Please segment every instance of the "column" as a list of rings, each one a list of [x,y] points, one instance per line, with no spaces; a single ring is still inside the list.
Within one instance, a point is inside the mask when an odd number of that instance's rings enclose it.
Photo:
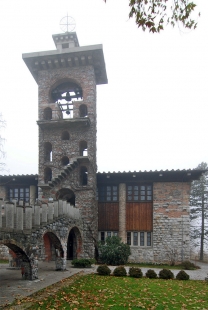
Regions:
[[[47,204],[42,204],[42,223],[47,223]]]
[[[5,209],[6,217],[6,228],[10,228],[14,229],[14,204],[10,202],[5,204],[7,205],[5,206],[6,210]]]
[[[30,205],[34,205],[35,204],[36,196],[36,187],[37,186],[34,185],[30,186],[29,190],[30,194]]]
[[[39,205],[35,205],[34,210],[35,210],[34,215],[34,222],[35,226],[40,226],[40,206]]]
[[[16,229],[19,230],[23,230],[23,206],[17,206],[16,209]]]
[[[32,229],[32,212],[33,210],[31,206],[27,206],[25,209],[25,228],[28,229]]]
[[[58,201],[54,201],[54,218],[57,218],[58,216]]]
[[[54,207],[54,203],[53,202],[49,202],[48,205],[48,212],[49,210],[48,215],[48,219],[49,221],[53,221]]]
[[[125,183],[121,183],[120,185],[119,183],[119,237],[121,238],[122,242],[126,243],[126,185]]]

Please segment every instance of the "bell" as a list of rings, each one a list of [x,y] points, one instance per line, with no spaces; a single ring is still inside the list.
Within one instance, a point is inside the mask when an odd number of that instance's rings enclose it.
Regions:
[[[66,110],[66,114],[69,115],[70,115],[70,110]]]

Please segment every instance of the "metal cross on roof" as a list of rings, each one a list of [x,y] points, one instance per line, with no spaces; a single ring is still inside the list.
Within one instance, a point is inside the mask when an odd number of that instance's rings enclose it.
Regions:
[[[67,16],[63,17],[60,22],[60,27],[63,32],[71,32],[75,29],[76,25],[75,21],[70,15],[69,17],[67,12]]]

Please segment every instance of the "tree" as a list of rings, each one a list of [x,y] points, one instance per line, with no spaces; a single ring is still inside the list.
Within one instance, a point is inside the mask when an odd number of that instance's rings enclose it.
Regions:
[[[0,114],[0,171],[4,170],[5,164],[6,163],[2,162],[3,158],[5,158],[5,154],[4,150],[3,145],[5,141],[5,140],[2,135],[1,130],[2,132],[2,128],[4,128],[6,124],[4,120],[3,119],[2,114]]]
[[[130,247],[130,246],[121,242],[121,238],[117,236],[113,236],[111,237],[107,237],[104,245],[101,241],[98,246],[99,256],[101,262],[109,265],[122,265],[127,263],[129,255],[131,254]]]
[[[208,219],[208,167],[207,163],[202,162],[202,163],[198,165],[197,169],[204,170],[206,171],[199,180],[192,181],[191,191],[190,202],[191,207],[190,214],[191,221],[194,222],[191,232],[191,238],[194,242],[194,246],[200,245],[200,260],[203,260],[204,252],[204,247],[205,243],[208,239],[208,232],[206,224]]]
[[[134,17],[136,24],[144,30],[149,29],[149,31],[153,33],[157,33],[164,29],[164,25],[171,24],[174,28],[175,24],[181,25],[185,28],[191,29],[195,29],[197,27],[197,23],[192,17],[194,11],[196,7],[195,3],[189,0],[129,0],[129,4],[130,8],[129,16],[130,18]]]

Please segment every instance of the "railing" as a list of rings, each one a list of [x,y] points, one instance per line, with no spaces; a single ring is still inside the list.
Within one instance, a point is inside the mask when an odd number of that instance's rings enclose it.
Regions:
[[[68,217],[74,219],[80,219],[80,214],[79,209],[75,207],[66,201],[61,200],[57,201],[39,204],[32,206],[27,205],[23,206],[23,202],[19,201],[7,202],[0,198],[0,230],[4,229],[4,228],[8,229],[23,230],[30,230],[44,224],[55,222],[54,221],[59,218]]]

